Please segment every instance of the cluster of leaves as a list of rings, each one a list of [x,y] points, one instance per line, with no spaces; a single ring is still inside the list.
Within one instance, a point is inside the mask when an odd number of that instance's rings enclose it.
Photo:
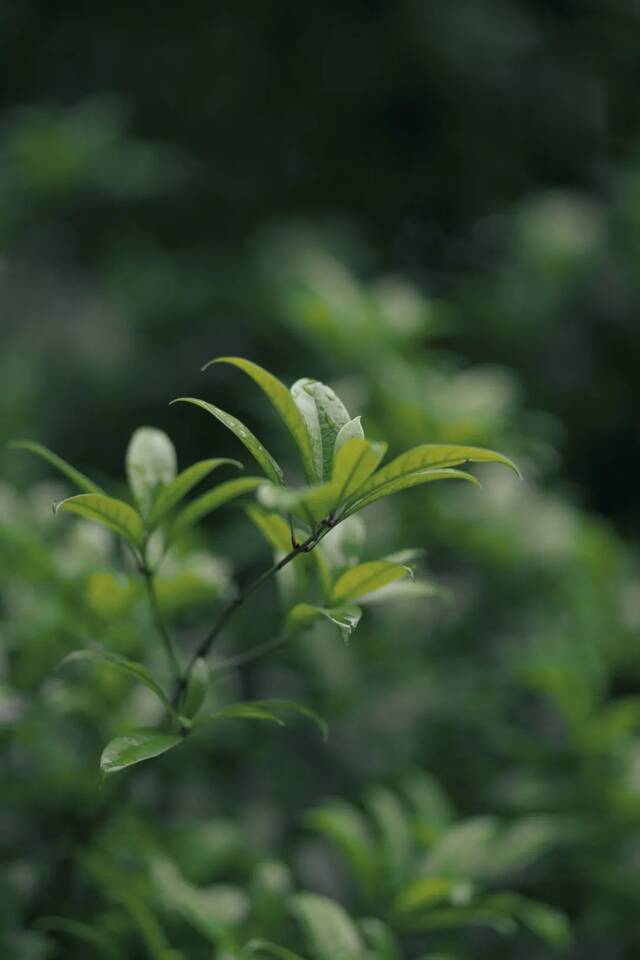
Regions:
[[[310,379],[299,380],[289,391],[278,379],[254,363],[238,358],[223,358],[248,374],[261,388],[281,416],[298,447],[309,486],[295,490],[285,487],[283,471],[256,436],[236,418],[204,401],[187,399],[216,417],[238,437],[260,465],[270,483],[256,476],[226,481],[182,506],[182,501],[195,486],[222,465],[242,466],[236,461],[221,458],[199,461],[178,473],[175,449],[166,434],[154,428],[140,427],[131,438],[126,455],[126,470],[133,504],[107,495],[98,485],[48,449],[27,440],[13,444],[42,456],[85,492],[57,502],[54,510],[63,510],[99,524],[117,533],[133,552],[136,563],[147,584],[152,613],[165,648],[176,686],[173,696],[167,694],[145,665],[104,650],[82,650],[71,653],[64,662],[83,660],[104,663],[136,679],[153,692],[179,730],[169,733],[152,728],[133,729],[109,742],[101,754],[100,768],[104,777],[177,747],[191,729],[213,720],[239,718],[281,722],[274,710],[290,708],[311,718],[326,733],[324,722],[306,706],[276,699],[229,704],[204,717],[197,716],[208,691],[210,676],[205,657],[218,631],[210,633],[186,668],[182,667],[158,608],[154,576],[167,550],[185,530],[223,504],[259,488],[261,504],[276,507],[289,518],[289,527],[279,515],[253,509],[249,514],[282,557],[255,586],[302,553],[310,553],[330,531],[376,500],[416,485],[444,479],[462,479],[476,483],[474,476],[454,468],[467,461],[496,462],[518,469],[502,454],[473,447],[423,443],[378,469],[387,445],[366,441],[359,417],[353,419],[331,388]],[[284,631],[291,636],[323,616],[336,623],[346,639],[359,623],[361,610],[353,603],[368,598],[412,571],[405,555],[350,566],[336,572],[318,555],[323,604],[298,603],[288,612]],[[238,604],[237,597],[222,617],[221,627]],[[294,528],[294,517],[307,526],[305,535]]]

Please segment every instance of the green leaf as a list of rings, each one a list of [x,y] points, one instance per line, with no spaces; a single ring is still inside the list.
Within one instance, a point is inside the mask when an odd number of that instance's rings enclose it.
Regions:
[[[332,389],[319,381],[308,378],[304,378],[297,381],[291,388],[291,395],[305,421],[309,435],[314,458],[315,480],[319,482],[329,480],[331,476],[335,444],[339,431],[350,421],[350,417],[344,405]]]
[[[291,529],[284,519],[279,514],[268,512],[256,504],[250,504],[246,509],[247,515],[276,553],[281,554],[286,554],[292,549],[291,534]]]
[[[144,728],[135,730],[127,734],[114,739],[104,748],[100,761],[100,768],[103,776],[111,775],[139,762],[161,755],[181,743],[183,738],[179,736],[163,733],[154,729]]]
[[[261,477],[244,477],[223,483],[197,498],[180,511],[171,528],[170,535],[173,539],[178,533],[182,533],[184,529],[194,524],[213,511],[224,504],[255,489],[265,482]]]
[[[66,499],[55,505],[56,513],[61,509],[78,515],[83,518],[107,527],[121,536],[137,548],[141,548],[145,535],[143,522],[139,514],[129,505],[123,501],[113,498],[98,494],[81,494]]]
[[[394,793],[387,789],[379,786],[374,786],[369,789],[365,799],[366,806],[369,811],[376,826],[379,839],[385,875],[389,878],[389,886],[395,890],[399,884],[405,881],[410,865],[412,847],[411,826],[406,812]]]
[[[389,926],[378,918],[368,917],[359,921],[359,926],[372,952],[370,960],[401,960],[400,948],[397,939]]]
[[[480,485],[477,479],[472,475],[463,471],[452,469],[424,469],[396,478],[371,489],[365,494],[363,489],[370,487],[378,474],[374,474],[365,486],[354,495],[341,519],[348,517],[381,498],[385,497],[417,485],[440,480],[455,479],[465,480],[479,487]]]
[[[339,605],[354,601],[406,575],[409,571],[406,565],[379,560],[365,563],[349,569],[342,574],[334,584],[330,599],[331,603]]]
[[[483,906],[504,913],[508,916],[513,917],[552,947],[564,949],[570,946],[573,938],[570,925],[565,915],[546,904],[535,901],[518,894],[509,891],[491,895],[483,900]]]
[[[284,489],[268,483],[263,484],[258,494],[261,504],[269,509],[277,509],[289,514],[293,514],[301,518],[312,527],[330,514],[336,505],[334,485],[330,482],[322,484],[312,485],[299,488],[290,488]]]
[[[371,896],[381,880],[380,867],[374,842],[366,819],[358,809],[348,802],[338,799],[325,803],[320,807],[309,812],[305,818],[305,823],[309,828],[326,836],[338,847],[352,870],[354,877],[365,897]]]
[[[386,453],[387,445],[383,443],[372,443],[363,439],[353,438],[344,443],[337,454],[333,466],[333,473],[332,480],[335,490],[336,505],[344,502],[357,493],[374,471]]]
[[[185,497],[189,491],[214,470],[223,465],[232,465],[242,470],[242,464],[237,461],[226,458],[215,458],[197,462],[184,470],[167,486],[162,489],[157,497],[149,514],[148,523],[150,527],[157,525],[166,513]]]
[[[230,364],[237,367],[250,376],[263,391],[281,417],[295,441],[301,454],[305,473],[308,481],[312,482],[315,478],[314,460],[311,442],[305,421],[297,407],[289,391],[281,381],[256,364],[243,358],[231,357],[223,357],[212,360],[201,369],[206,370],[211,364],[221,362]]]
[[[405,931],[414,933],[440,929],[453,929],[471,926],[482,926],[487,927],[502,936],[513,936],[518,932],[517,924],[510,918],[496,910],[476,906],[472,907],[452,907],[433,910],[421,915],[410,915],[403,920],[402,927]]]
[[[210,678],[210,672],[209,667],[205,660],[199,657],[196,660],[189,676],[182,713],[189,719],[193,718],[199,711],[205,698],[209,688]]]
[[[270,453],[257,438],[240,420],[208,402],[194,398],[183,397],[175,399],[172,403],[185,402],[199,407],[212,415],[224,425],[239,439],[261,467],[268,478],[276,484],[284,484],[284,475],[282,469]]]
[[[110,960],[119,960],[119,951],[111,944],[106,935],[97,929],[83,922],[56,916],[44,916],[37,919],[33,925],[39,930],[64,933],[74,937],[88,944],[102,956]]]
[[[357,492],[357,499],[367,501],[356,507],[359,509],[381,496],[385,496],[421,482],[428,482],[429,474],[424,471],[443,471],[467,462],[494,462],[506,465],[519,474],[518,469],[512,461],[497,452],[476,447],[441,444],[423,444],[401,454],[380,470],[371,476],[367,483]],[[432,479],[444,479],[453,475],[444,473],[440,476],[433,476]],[[461,478],[469,479],[470,475],[462,473]],[[424,480],[418,479],[424,475]]]
[[[427,854],[420,867],[420,872],[424,875],[434,875],[466,880],[481,876],[494,855],[495,850],[499,849],[499,823],[494,817],[475,817],[455,824],[447,829],[439,840]]]
[[[162,431],[151,427],[140,427],[134,431],[126,451],[126,470],[130,488],[136,502],[144,513],[149,511],[158,492],[173,481],[177,472],[177,463],[175,449],[168,435]]]
[[[248,960],[258,954],[266,954],[276,958],[276,960],[306,960],[300,955],[269,941],[257,939],[254,939],[244,946],[241,955],[242,960]]]
[[[291,710],[311,720],[319,729],[325,740],[328,734],[328,728],[326,722],[313,710],[305,706],[292,701],[277,699],[260,700],[234,703],[223,708],[201,719],[197,720],[194,726],[200,726],[205,723],[219,719],[252,719],[270,721],[285,727],[284,722],[273,712],[277,710]]]
[[[88,493],[104,494],[104,490],[66,461],[41,444],[27,440],[16,440],[9,443],[9,448],[26,450],[39,456],[59,471],[80,489]]]
[[[316,712],[312,709],[304,705],[291,700],[270,698],[268,699],[254,701],[255,704],[268,710],[279,710],[292,711],[309,720],[317,727],[325,741],[328,739],[329,730],[326,721]]]
[[[303,603],[299,603],[290,610],[286,620],[286,630],[292,634],[310,627],[317,619],[325,618],[339,629],[344,641],[348,643],[361,618],[361,610],[354,606],[349,607],[325,608]]]
[[[303,893],[293,896],[290,901],[292,908],[302,927],[315,960],[358,960],[364,954],[364,944],[357,928],[342,906],[326,897],[310,893]]]
[[[128,660],[112,652],[87,649],[74,651],[66,656],[59,665],[58,669],[72,662],[85,661],[96,663],[104,663],[113,667],[119,671],[133,677],[142,683],[155,694],[170,715],[175,716],[175,712],[168,698],[148,669],[139,662]]]
[[[401,914],[413,912],[451,901],[457,886],[457,882],[447,877],[432,876],[418,879],[401,888],[396,897],[394,907],[395,911]]]
[[[335,458],[342,447],[349,439],[364,439],[364,431],[361,424],[361,417],[358,416],[350,420],[341,427],[336,437],[333,454]]]

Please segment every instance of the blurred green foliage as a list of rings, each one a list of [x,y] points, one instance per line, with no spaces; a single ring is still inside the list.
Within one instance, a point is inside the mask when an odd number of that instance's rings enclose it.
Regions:
[[[113,670],[57,665],[71,650],[93,643],[165,670],[139,584],[109,535],[74,518],[52,517],[51,502],[74,492],[46,467],[2,445],[0,500],[0,858],[0,954],[18,960],[110,956],[183,960],[295,954],[313,960],[343,951],[387,960],[576,957],[630,960],[639,954],[637,863],[640,850],[640,700],[637,455],[639,187],[638,126],[633,103],[640,24],[633,4],[518,0],[432,4],[411,0],[302,9],[293,4],[87,5],[26,0],[1,6],[0,216],[2,327],[0,440],[29,435],[53,448],[118,495],[127,438],[142,423],[170,433],[182,465],[203,457],[238,457],[238,443],[216,422],[169,399],[195,395],[238,413],[286,466],[293,452],[258,398],[230,372],[196,373],[210,355],[246,355],[290,382],[305,371],[333,385],[375,439],[391,439],[391,455],[421,441],[471,443],[506,451],[522,467],[525,480],[493,472],[482,490],[426,488],[371,507],[363,550],[369,560],[410,545],[425,549],[424,571],[439,593],[372,609],[346,649],[331,624],[318,623],[284,650],[225,671],[220,700],[281,696],[307,702],[330,721],[328,745],[308,725],[214,725],[176,751],[98,789],[97,762],[104,741],[132,724],[155,725],[162,710],[150,693]],[[270,552],[241,509],[230,506],[191,534],[161,570],[159,600],[185,651],[191,649],[234,587],[265,569]],[[275,636],[279,596],[268,589],[253,600],[223,638],[220,661]]]

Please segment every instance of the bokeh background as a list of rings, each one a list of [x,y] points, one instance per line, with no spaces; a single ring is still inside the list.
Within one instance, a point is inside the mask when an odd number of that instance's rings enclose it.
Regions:
[[[403,937],[403,957],[461,957],[638,956],[640,841],[640,589],[637,582],[640,251],[640,122],[636,102],[640,13],[634,2],[492,0],[347,2],[328,6],[253,2],[96,4],[4,1],[0,6],[0,442],[0,548],[2,808],[0,814],[3,953],[12,960],[103,955],[201,958],[234,956],[232,928],[304,948],[268,883],[327,892],[354,914],[386,918],[394,890],[358,891],[337,852],[309,831],[304,813],[336,796],[360,809],[373,788],[402,792],[408,777],[432,776],[451,803],[449,820],[495,817],[530,828],[499,883],[486,866],[505,845],[494,836],[480,855],[462,845],[461,875],[482,886],[515,889],[569,916],[574,940],[467,927]],[[425,569],[451,596],[371,611],[348,651],[320,629],[288,652],[235,673],[230,682],[245,696],[292,690],[323,711],[335,732],[326,749],[301,727],[277,733],[226,728],[158,770],[138,768],[119,802],[97,788],[95,765],[103,741],[151,708],[124,680],[93,672],[53,674],[63,654],[94,638],[127,654],[154,656],[145,610],[110,544],[71,519],[52,520],[49,504],[68,489],[45,465],[5,446],[14,436],[38,439],[116,492],[124,492],[123,456],[133,428],[147,423],[170,433],[183,465],[208,455],[239,455],[234,438],[196,410],[167,404],[174,396],[199,395],[241,415],[285,463],[292,453],[270,409],[235,370],[197,371],[207,359],[226,354],[250,357],[289,383],[306,374],[334,385],[374,438],[388,438],[393,452],[430,439],[493,446],[519,460],[524,482],[483,469],[484,489],[415,490],[368,518],[367,557],[409,545],[426,548]],[[269,553],[238,508],[214,516],[167,574],[165,605],[186,649],[230,584],[264,568]],[[277,623],[277,597],[266,590],[225,639],[228,651],[259,641]],[[51,915],[87,925],[100,937],[92,946],[52,920]],[[206,887],[212,928],[192,914]]]

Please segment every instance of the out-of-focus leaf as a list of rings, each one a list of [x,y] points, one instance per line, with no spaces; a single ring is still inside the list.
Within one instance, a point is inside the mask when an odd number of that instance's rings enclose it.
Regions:
[[[348,440],[355,439],[364,439],[364,431],[361,424],[361,417],[357,416],[343,425],[337,434],[334,447],[334,459],[342,447]]]
[[[305,705],[285,699],[270,698],[253,702],[269,710],[279,710],[292,711],[309,720],[317,727],[326,742],[329,732],[327,722],[315,711]]]
[[[378,835],[384,874],[388,879],[390,887],[394,889],[405,880],[410,866],[412,844],[410,826],[406,811],[394,793],[384,787],[372,786],[365,796],[365,804],[376,826]]]
[[[425,771],[416,771],[403,779],[400,785],[401,792],[408,801],[414,813],[414,832],[418,841],[425,845],[431,846],[436,839],[441,835],[454,820],[454,811],[449,801],[437,780]]]
[[[292,897],[290,901],[292,909],[300,923],[313,956],[317,960],[360,960],[364,951],[364,943],[356,926],[343,908],[336,902],[320,895],[309,893],[302,893]]]
[[[291,609],[286,619],[286,630],[293,633],[307,628],[321,618],[325,618],[338,628],[345,643],[349,641],[361,618],[361,610],[356,606],[332,608],[319,607],[304,603],[300,603]]]
[[[35,924],[38,930],[64,933],[84,942],[108,960],[119,960],[119,952],[112,944],[106,935],[96,928],[80,921],[56,916],[39,917]]]
[[[208,691],[210,679],[210,671],[208,665],[204,659],[199,657],[195,662],[188,681],[182,713],[189,719],[194,718],[200,709]]]
[[[421,875],[449,877],[453,879],[472,879],[482,873],[499,847],[499,823],[494,817],[476,817],[449,827],[436,844],[425,856],[420,869]]]
[[[343,503],[358,492],[373,473],[384,456],[387,449],[386,443],[372,443],[364,439],[353,438],[345,442],[341,447],[335,458],[333,466],[332,482],[335,489],[335,499],[336,505]]]
[[[143,522],[140,516],[129,504],[117,499],[98,494],[81,494],[66,499],[55,505],[56,512],[61,509],[107,527],[121,536],[137,548],[141,548],[145,535]]]
[[[430,876],[413,881],[405,886],[398,893],[394,905],[394,910],[398,913],[407,913],[432,907],[443,902],[450,902],[456,887],[456,882],[446,877]]]
[[[334,485],[330,482],[297,488],[289,488],[285,489],[266,483],[259,490],[258,497],[262,505],[269,509],[276,509],[300,517],[312,527],[329,515],[336,505]]]
[[[341,575],[333,586],[330,599],[332,604],[339,605],[357,600],[404,576],[409,572],[406,566],[386,561],[371,561],[351,568]]]
[[[151,507],[157,494],[175,479],[177,471],[177,461],[174,447],[168,435],[162,431],[152,427],[140,427],[133,433],[126,452],[126,470],[130,488],[137,503],[145,515]]]
[[[377,486],[372,485],[377,475],[375,473],[365,486],[369,488],[365,494],[363,487],[353,496],[342,517],[346,518],[361,510],[375,501],[421,484],[443,480],[464,480],[480,487],[479,481],[472,475],[456,469],[426,469],[413,472],[381,484]]]
[[[183,741],[182,737],[161,732],[155,729],[143,728],[131,731],[127,734],[116,738],[109,742],[102,752],[100,763],[100,768],[103,776],[111,775],[124,769],[129,766],[160,755],[175,747]]]
[[[98,651],[90,649],[74,651],[66,656],[61,662],[58,669],[72,662],[85,661],[97,663],[105,663],[119,671],[132,677],[144,684],[148,689],[152,691],[171,715],[175,713],[169,700],[148,669],[143,664],[125,659],[117,654],[106,651]]]
[[[262,478],[256,477],[244,477],[223,483],[197,498],[183,508],[177,516],[171,528],[170,535],[172,539],[213,511],[224,504],[255,489],[264,482]]]
[[[499,911],[481,907],[470,906],[468,907],[453,907],[431,910],[424,914],[408,915],[402,920],[402,930],[411,933],[426,932],[430,930],[463,928],[469,926],[478,926],[487,927],[502,936],[514,936],[518,930],[518,926],[516,922]]]
[[[446,600],[450,595],[446,590],[436,584],[425,581],[398,580],[384,586],[373,593],[361,598],[358,603],[368,606],[397,601],[408,601],[431,597],[438,597]]]
[[[203,367],[204,371],[213,363],[227,363],[237,367],[250,376],[263,391],[277,411],[294,439],[300,452],[307,480],[312,483],[315,478],[314,458],[307,426],[289,391],[282,382],[258,365],[245,359],[236,357],[220,357],[212,360]]]
[[[517,920],[550,946],[555,948],[566,949],[571,945],[573,937],[570,925],[566,916],[562,913],[546,904],[533,900],[512,892],[508,891],[494,894],[483,899],[483,905],[493,910],[502,911],[507,915]]]
[[[94,493],[104,495],[105,491],[77,469],[43,445],[34,441],[24,440],[16,440],[9,443],[9,448],[26,450],[35,454],[43,459],[65,476],[80,489],[88,493]]]
[[[200,888],[186,881],[173,862],[163,857],[155,857],[152,866],[152,875],[155,888],[160,899],[168,911],[179,913],[190,925],[216,946],[220,946],[228,931],[244,921],[249,909],[249,903],[246,894],[237,887],[219,884],[205,888]]]
[[[371,960],[401,960],[400,946],[393,932],[387,924],[375,917],[360,919],[359,926],[361,931],[367,942],[368,947],[372,951]]]
[[[197,462],[184,470],[170,483],[162,489],[153,504],[148,519],[149,526],[154,526],[162,519],[164,515],[186,496],[189,491],[214,470],[223,465],[232,465],[242,470],[242,465],[237,461],[226,458],[216,458]]]
[[[284,484],[284,475],[280,466],[269,452],[252,432],[236,417],[205,401],[196,398],[184,397],[175,399],[172,403],[185,402],[199,407],[209,413],[228,428],[243,444],[263,470],[266,476],[275,484]]]
[[[313,454],[315,480],[319,482],[329,480],[331,476],[335,444],[339,431],[350,421],[350,417],[344,405],[331,388],[320,382],[309,378],[302,378],[291,387],[291,395],[306,424]]]
[[[376,847],[366,819],[356,807],[344,801],[337,799],[326,803],[316,809],[309,812],[305,818],[306,825],[313,830],[321,833],[333,841],[345,857],[362,892],[367,897],[372,895],[380,878]]]
[[[241,953],[241,960],[248,960],[261,954],[264,955],[274,957],[278,960],[307,960],[304,957],[272,942],[263,940],[255,939],[246,944]]]
[[[486,879],[494,879],[524,869],[533,861],[549,850],[563,834],[563,827],[551,817],[542,815],[524,817],[505,827],[500,831],[499,841],[495,848],[483,874]]]

